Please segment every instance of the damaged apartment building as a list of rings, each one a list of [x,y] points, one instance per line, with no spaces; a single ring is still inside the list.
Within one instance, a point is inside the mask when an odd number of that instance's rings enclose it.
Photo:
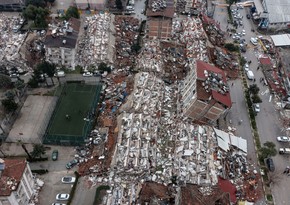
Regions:
[[[51,24],[50,26],[44,42],[46,52],[45,53],[46,58],[49,62],[64,66],[69,69],[74,70],[76,65],[76,56],[77,42],[80,26],[80,20],[74,18],[70,18],[70,20]]]

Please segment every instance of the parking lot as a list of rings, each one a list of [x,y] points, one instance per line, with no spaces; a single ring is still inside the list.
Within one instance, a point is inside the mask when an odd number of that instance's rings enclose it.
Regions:
[[[45,183],[40,193],[39,200],[39,204],[44,205],[50,205],[54,202],[56,202],[55,198],[58,193],[70,193],[71,188],[71,184],[63,184],[60,179],[64,176],[74,176],[74,171],[77,171],[77,166],[70,170],[67,170],[65,167],[66,163],[73,159],[75,153],[73,147],[48,146],[52,148],[45,153],[49,156],[48,161],[32,163],[30,163],[31,170],[44,169],[48,169],[48,174],[39,175],[39,178],[43,180]],[[57,149],[59,153],[57,161],[52,161],[51,154],[54,149]]]

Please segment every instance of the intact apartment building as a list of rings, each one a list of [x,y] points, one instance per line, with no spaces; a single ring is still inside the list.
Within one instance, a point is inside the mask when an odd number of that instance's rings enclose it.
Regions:
[[[25,0],[0,0],[0,11],[16,11],[18,12],[23,10],[25,6]]]
[[[101,10],[105,9],[106,0],[74,0],[75,5],[78,9],[83,10],[89,9],[90,10]]]
[[[220,117],[230,108],[232,104],[229,91],[228,85],[227,85],[225,73],[220,69],[207,63],[200,60],[197,60],[194,67],[190,71],[187,76],[184,80],[180,87],[180,107],[185,116],[189,117],[194,121],[204,123],[213,123]]]
[[[52,26],[48,32],[44,43],[45,47],[45,51],[46,60],[52,63],[59,65],[65,66],[67,69],[74,70],[76,65],[76,54],[77,42],[80,26],[80,20],[75,18],[71,18],[68,22],[62,22],[60,26]]]
[[[34,194],[34,181],[32,173],[30,169],[29,165],[25,159],[6,159],[4,160],[0,159],[0,205],[27,205]]]

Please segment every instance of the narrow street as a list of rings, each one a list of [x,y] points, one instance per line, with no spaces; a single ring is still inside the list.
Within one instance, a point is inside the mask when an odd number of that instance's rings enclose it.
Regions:
[[[260,83],[259,79],[264,76],[261,69],[257,70],[258,64],[259,66],[258,57],[263,53],[251,43],[249,38],[258,36],[260,34],[251,31],[254,27],[253,22],[249,19],[246,18],[246,14],[249,12],[249,8],[239,9],[239,13],[243,16],[243,26],[238,27],[237,32],[246,31],[246,35],[243,37],[248,45],[247,53],[241,53],[247,61],[251,61],[250,68],[253,72],[255,76],[255,83],[260,89],[260,97],[263,101],[260,105],[261,110],[256,117],[256,121],[260,138],[261,144],[265,143],[267,141],[275,142],[277,150],[281,147],[288,147],[282,144],[277,141],[276,137],[280,135],[285,135],[285,133],[281,133],[281,121],[279,118],[279,111],[275,109],[274,104],[276,100],[275,95],[270,93],[268,86],[264,86],[263,83]],[[257,164],[257,156],[253,140],[252,131],[250,125],[249,117],[244,96],[241,78],[234,81],[234,85],[230,86],[231,90],[231,96],[233,104],[231,110],[227,116],[227,122],[237,129],[237,135],[247,139],[248,143],[248,152],[249,160],[256,168]],[[274,178],[272,185],[271,185],[274,202],[278,205],[289,204],[290,198],[289,191],[290,193],[290,185],[289,187],[290,177],[282,174],[284,169],[289,163],[289,158],[278,154],[273,158],[275,167]],[[222,29],[226,32],[228,14],[226,8],[216,6],[213,18],[219,22]],[[254,84],[254,81],[248,81],[248,85]],[[240,120],[243,120],[242,124],[238,125]],[[259,204],[265,204],[262,200]]]

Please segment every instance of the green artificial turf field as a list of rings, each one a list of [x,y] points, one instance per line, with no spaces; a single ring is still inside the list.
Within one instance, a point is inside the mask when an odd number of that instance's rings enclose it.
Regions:
[[[64,86],[58,103],[54,111],[54,113],[50,121],[46,134],[46,138],[51,138],[55,139],[58,138],[57,142],[62,139],[69,140],[69,137],[74,138],[79,137],[84,138],[88,134],[88,130],[91,126],[93,120],[85,120],[89,118],[94,119],[93,114],[96,108],[99,98],[102,85],[89,85],[78,83],[69,83]]]

